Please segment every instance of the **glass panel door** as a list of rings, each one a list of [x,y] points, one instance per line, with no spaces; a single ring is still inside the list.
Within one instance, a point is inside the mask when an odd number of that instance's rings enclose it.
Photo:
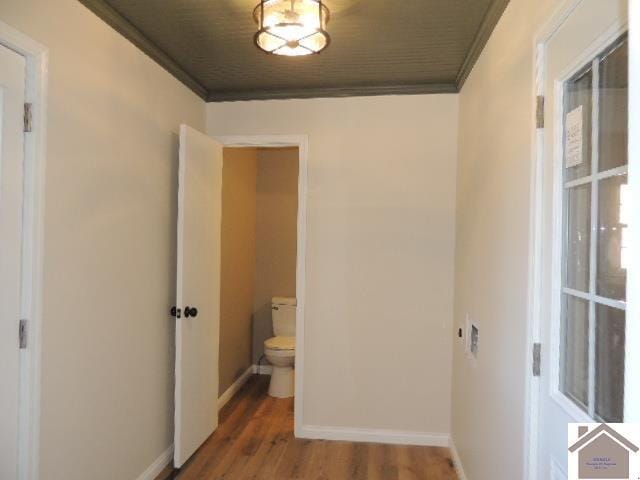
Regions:
[[[563,263],[560,374],[560,391],[575,404],[597,421],[623,422],[624,401],[626,306],[626,230],[628,221],[627,176],[627,155],[628,41],[624,35],[564,84],[563,226]]]

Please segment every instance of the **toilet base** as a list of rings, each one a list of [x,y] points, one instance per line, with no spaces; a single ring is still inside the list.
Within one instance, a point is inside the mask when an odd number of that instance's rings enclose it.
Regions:
[[[268,394],[273,397],[278,398],[289,398],[294,396],[295,387],[294,386],[294,367],[283,367],[273,366],[269,387]]]

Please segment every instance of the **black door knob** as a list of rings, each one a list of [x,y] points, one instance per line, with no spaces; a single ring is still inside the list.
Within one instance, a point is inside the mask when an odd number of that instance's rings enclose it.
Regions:
[[[186,306],[184,311],[186,319],[187,318],[192,317],[196,317],[198,314],[198,310],[196,309],[198,308]]]
[[[171,316],[175,317],[176,318],[181,318],[181,309],[180,309],[175,306],[173,306],[170,311]]]

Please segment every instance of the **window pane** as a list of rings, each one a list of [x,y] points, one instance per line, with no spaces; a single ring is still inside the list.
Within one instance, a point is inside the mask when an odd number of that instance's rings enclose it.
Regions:
[[[589,268],[591,216],[591,184],[586,184],[566,190],[567,202],[566,237],[565,255],[565,286],[588,293],[589,287]]]
[[[589,330],[588,313],[589,305],[587,301],[572,296],[564,295],[563,319],[561,335],[562,357],[560,389],[580,406],[586,410],[588,403],[588,360]]]
[[[596,396],[596,413],[607,422],[623,422],[625,356],[625,311],[598,304],[596,314]]]
[[[621,300],[626,300],[626,272],[622,250],[623,229],[627,228],[623,222],[628,221],[621,217],[622,203],[620,194],[622,186],[627,184],[627,175],[620,175],[599,181],[599,209],[597,271],[597,294],[604,297]]]
[[[588,176],[591,172],[591,153],[592,149],[591,144],[592,106],[592,71],[590,69],[569,80],[565,84],[564,117],[582,107],[582,114],[581,112],[582,124],[581,132],[582,138],[582,151],[578,161],[580,162],[578,165],[565,168],[564,180],[566,181]],[[567,164],[567,133],[565,127],[565,167]]]
[[[600,61],[600,84],[599,88],[600,96],[599,127],[599,170],[603,171],[627,164],[627,151],[628,135],[627,131],[628,105],[628,44],[626,40],[622,44]]]

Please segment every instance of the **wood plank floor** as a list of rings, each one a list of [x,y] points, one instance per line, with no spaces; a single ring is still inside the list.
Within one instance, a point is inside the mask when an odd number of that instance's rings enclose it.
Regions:
[[[178,480],[367,480],[458,480],[447,448],[403,446],[297,439],[293,436],[293,399],[275,399],[267,395],[269,376],[253,376],[243,388],[221,411],[220,426],[187,464],[178,472],[160,477],[156,480],[171,478]]]

